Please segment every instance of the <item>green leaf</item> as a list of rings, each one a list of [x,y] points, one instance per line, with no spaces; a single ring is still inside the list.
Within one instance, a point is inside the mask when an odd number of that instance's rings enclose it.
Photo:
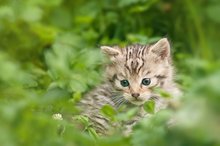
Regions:
[[[220,23],[220,17],[217,15],[215,14],[220,14],[220,5],[211,5],[207,7],[206,12],[207,16],[213,21],[217,23]]]
[[[74,102],[76,102],[80,101],[82,94],[81,96],[81,92],[76,92],[73,94],[73,98]]]
[[[24,8],[24,9],[21,15],[23,15],[20,17],[24,18],[22,19],[28,22],[34,22],[38,21],[42,18],[43,12],[39,7],[33,6],[35,7],[28,7]]]
[[[131,5],[133,5],[140,2],[144,2],[147,0],[120,0],[118,4],[119,7],[125,7]]]
[[[170,98],[172,96],[167,92],[162,90],[160,93],[161,96],[166,98]]]
[[[83,82],[78,80],[71,80],[70,83],[70,88],[72,91],[83,92],[87,89],[87,85]]]
[[[144,110],[148,113],[153,114],[155,111],[155,102],[152,100],[150,100],[146,102],[143,107],[144,107]]]
[[[117,117],[117,121],[128,121],[129,120],[137,114],[138,110],[138,108],[136,107],[131,108],[130,106],[130,109],[126,109],[126,112],[119,112],[121,113],[117,114],[116,119]]]
[[[154,88],[153,91],[154,89],[154,93],[156,93],[160,95],[161,97],[166,98],[170,98],[173,96],[169,95],[171,94],[166,91],[160,88]]]
[[[88,130],[90,136],[94,138],[95,139],[97,139],[99,137],[94,128],[89,127],[87,130]]]
[[[74,117],[79,121],[86,127],[88,127],[90,124],[88,117],[81,115]]]
[[[116,116],[116,111],[115,110],[112,106],[108,105],[104,105],[101,109],[101,112],[106,116],[112,119],[114,119],[115,114]]]
[[[14,12],[12,8],[8,6],[1,6],[0,9],[0,19],[2,19],[5,18],[3,19],[13,20],[15,16]]]

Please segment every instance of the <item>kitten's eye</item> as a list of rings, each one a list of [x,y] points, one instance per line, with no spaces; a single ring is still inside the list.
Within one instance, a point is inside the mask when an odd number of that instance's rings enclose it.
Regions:
[[[151,83],[151,79],[149,78],[145,78],[142,80],[142,84],[146,86],[150,84]]]
[[[129,81],[127,80],[121,80],[120,82],[123,87],[125,87],[129,86]]]

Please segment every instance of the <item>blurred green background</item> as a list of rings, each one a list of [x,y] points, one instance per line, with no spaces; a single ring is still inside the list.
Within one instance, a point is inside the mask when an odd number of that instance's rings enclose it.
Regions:
[[[0,0],[0,142],[2,146],[30,145],[35,146],[61,145],[70,146],[90,146],[94,145],[109,146],[115,145],[120,146],[155,146],[220,146],[220,86],[220,53],[219,49],[220,43],[220,0],[214,0],[107,0],[47,0]],[[107,137],[98,137],[85,119],[83,120],[88,132],[80,132],[71,121],[71,115],[77,114],[77,110],[74,105],[81,97],[85,93],[102,81],[103,67],[104,58],[99,51],[99,45],[106,45],[138,43],[144,44],[153,42],[163,37],[167,37],[171,40],[173,57],[177,72],[176,79],[184,93],[181,103],[181,108],[175,111],[167,110],[157,113],[151,119],[141,121],[134,130],[134,134],[125,138],[119,131],[111,136]],[[177,118],[178,124],[172,128],[168,129],[164,125],[171,115]],[[61,121],[52,119],[53,113],[61,113],[65,118]]]

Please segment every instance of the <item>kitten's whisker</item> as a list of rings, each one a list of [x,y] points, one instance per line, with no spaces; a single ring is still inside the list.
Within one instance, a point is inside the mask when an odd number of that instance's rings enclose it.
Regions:
[[[150,100],[157,101],[159,98],[160,97],[156,95],[152,95],[150,98]]]
[[[112,95],[115,96],[120,95],[122,93],[120,92],[119,92],[115,91],[117,92],[112,92]]]
[[[121,96],[120,94],[115,94],[117,95],[114,95],[110,98],[117,98]]]
[[[122,95],[119,94],[115,94],[117,95],[113,95],[112,98],[120,97]]]
[[[117,106],[124,100],[122,97],[118,99],[115,103],[116,107]]]
[[[113,99],[111,100],[115,102],[118,101],[120,99],[121,99],[119,95],[118,97],[111,98]]]
[[[122,98],[115,103],[115,104],[117,108],[118,108],[128,100],[125,100],[122,95],[121,97]]]
[[[112,98],[112,101],[116,102],[122,98],[116,97],[116,98]]]
[[[117,107],[117,108],[121,107],[125,102],[126,104],[126,100],[123,100]]]
[[[120,102],[124,99],[121,98],[117,99],[119,100],[115,100],[115,104],[121,103]]]
[[[116,102],[117,100],[121,99],[121,95],[115,95],[117,96],[113,96],[111,97],[112,101]]]

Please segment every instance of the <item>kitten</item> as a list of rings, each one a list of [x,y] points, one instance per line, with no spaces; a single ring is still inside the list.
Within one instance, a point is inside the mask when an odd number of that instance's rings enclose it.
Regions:
[[[106,70],[106,82],[101,85],[91,92],[86,95],[80,102],[80,108],[83,109],[82,114],[88,117],[92,122],[97,133],[103,134],[107,134],[110,127],[115,125],[110,122],[108,118],[104,117],[100,112],[100,110],[104,105],[108,104],[117,110],[118,107],[122,104],[131,104],[135,106],[140,107],[140,110],[136,117],[130,121],[127,122],[124,126],[128,128],[128,132],[130,132],[132,127],[140,118],[144,117],[147,113],[143,110],[142,106],[146,101],[151,100],[155,100],[156,111],[166,107],[170,99],[163,98],[156,94],[153,90],[155,87],[159,87],[166,91],[174,97],[179,96],[179,91],[175,84],[173,80],[173,69],[171,60],[170,49],[170,45],[167,39],[163,38],[154,44],[148,45],[130,45],[123,48],[116,46],[112,47],[108,46],[102,46],[101,48],[102,52],[108,56],[110,60],[110,64],[107,65]]]

